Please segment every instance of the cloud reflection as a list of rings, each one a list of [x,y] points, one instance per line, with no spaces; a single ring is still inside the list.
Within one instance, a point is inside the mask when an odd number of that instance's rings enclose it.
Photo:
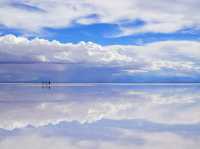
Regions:
[[[35,144],[39,147],[56,148],[93,148],[98,145],[101,148],[132,148],[134,147],[143,149],[150,148],[169,148],[169,144],[171,144],[170,148],[178,147],[173,145],[175,141],[179,148],[196,148],[200,139],[200,95],[198,85],[137,85],[130,86],[114,85],[93,85],[89,86],[59,86],[50,88],[43,88],[39,86],[29,86],[1,85],[0,96],[0,146],[2,149],[13,148],[12,145],[20,149],[28,143]],[[49,142],[58,142],[54,145]]]

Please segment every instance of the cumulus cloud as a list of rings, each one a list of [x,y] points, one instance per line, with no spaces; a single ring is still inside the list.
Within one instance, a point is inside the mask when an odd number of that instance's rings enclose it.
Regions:
[[[111,23],[118,24],[120,27],[122,32],[117,34],[116,36],[123,36],[136,33],[146,32],[150,32],[169,33],[174,32],[188,28],[199,28],[200,23],[199,8],[200,4],[198,0],[192,0],[188,1],[184,0],[179,0],[175,1],[169,0],[157,0],[153,2],[146,0],[141,1],[139,0],[127,0],[121,1],[109,0],[109,2],[106,0],[99,1],[97,0],[66,0],[54,0],[50,1],[44,0],[37,1],[29,0],[14,1],[8,0],[10,1],[3,0],[0,4],[1,7],[0,12],[1,17],[0,20],[0,24],[1,24],[7,27],[15,28],[19,28],[31,31],[37,31],[47,27],[54,28],[67,27],[71,26],[75,23],[85,24],[104,23]],[[127,26],[127,23],[133,22],[136,20],[140,20],[144,22],[144,24],[138,27]]]
[[[163,72],[163,75],[168,71],[168,76],[172,75],[177,76],[184,76],[196,74],[200,73],[199,60],[200,62],[199,54],[200,42],[196,41],[165,41],[152,43],[144,45],[137,46],[133,45],[117,45],[103,46],[95,43],[89,42],[81,42],[76,44],[68,43],[61,43],[55,40],[50,41],[43,39],[36,38],[31,40],[24,37],[17,37],[13,35],[0,36],[0,62],[3,63],[34,63],[34,62],[74,64],[81,64],[96,67],[100,66],[109,67],[118,67],[121,71],[118,73],[129,75],[140,73],[144,74],[148,72],[157,72],[158,74]],[[172,74],[169,74],[170,70]]]
[[[2,54],[1,61],[24,61],[31,62],[29,61],[35,62],[33,61],[40,62],[56,62],[77,63],[81,63],[81,62],[85,63],[98,64],[111,63],[117,61],[119,62],[122,61],[124,62],[129,60],[129,59],[126,55],[122,55],[116,51],[113,50],[111,51],[97,44],[90,42],[87,43],[83,42],[76,44],[69,43],[63,44],[58,41],[50,41],[42,39],[37,39],[29,40],[26,38],[20,37],[16,37],[12,35],[5,35],[7,36],[2,36],[0,39],[0,51]],[[5,58],[4,55],[8,55]]]

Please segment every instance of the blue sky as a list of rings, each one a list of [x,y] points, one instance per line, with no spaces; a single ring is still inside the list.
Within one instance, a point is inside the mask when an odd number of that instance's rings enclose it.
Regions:
[[[158,0],[153,3],[147,0],[142,1],[136,0],[115,1],[115,0],[106,1],[88,0],[67,0],[51,1],[41,0],[37,1],[27,0],[1,0],[0,5],[0,48],[1,82],[40,81],[50,79],[54,81],[65,82],[200,82],[200,55],[200,17],[198,10],[200,4],[198,0],[185,1],[179,0],[175,1],[169,0]],[[83,77],[78,77],[79,73],[83,74]],[[44,69],[39,68],[40,64]]]

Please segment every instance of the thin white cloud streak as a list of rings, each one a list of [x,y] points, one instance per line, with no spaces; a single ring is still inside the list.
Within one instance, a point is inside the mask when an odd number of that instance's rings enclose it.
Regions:
[[[52,62],[75,63],[79,63],[86,64],[90,66],[97,66],[101,65],[108,66],[116,66],[121,67],[123,73],[133,74],[136,73],[157,72],[161,72],[163,70],[170,70],[174,71],[174,74],[189,75],[200,72],[200,68],[199,63],[200,59],[199,55],[200,43],[199,41],[165,41],[152,43],[144,45],[137,46],[133,45],[117,45],[103,46],[95,43],[89,42],[81,42],[76,44],[68,43],[61,43],[55,40],[51,41],[46,40],[37,38],[30,40],[24,37],[17,37],[13,35],[8,35],[4,36],[0,36],[0,61],[3,62]]]
[[[200,2],[197,0],[179,0],[175,1],[171,0],[157,0],[153,2],[148,0],[125,0],[121,1],[109,0],[110,1],[104,0],[59,0],[50,0],[52,1],[44,0],[35,1],[33,0],[26,0],[18,1],[21,5],[25,5],[38,8],[34,11],[27,8],[19,7],[11,5],[12,1],[7,1],[3,0],[0,4],[1,9],[0,10],[0,24],[8,27],[24,29],[29,31],[36,32],[41,30],[46,27],[54,28],[67,27],[72,26],[74,22],[83,24],[104,23],[115,23],[121,25],[121,33],[118,33],[114,36],[124,36],[137,33],[152,32],[166,33],[170,33],[178,31],[187,28],[199,28],[200,24],[200,19],[199,10]],[[142,20],[145,24],[139,27],[127,27],[125,22],[131,22],[135,20]],[[98,17],[91,17],[95,14]],[[43,11],[37,11],[37,9],[41,10]]]

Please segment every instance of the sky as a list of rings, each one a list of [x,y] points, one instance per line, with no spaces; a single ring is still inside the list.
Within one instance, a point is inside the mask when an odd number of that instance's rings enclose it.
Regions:
[[[199,12],[200,0],[157,0],[153,1],[145,0],[125,0],[121,1],[111,0],[37,0],[0,0],[0,82],[39,82],[49,80],[56,82],[138,82],[168,82],[172,83],[189,82],[200,82],[200,16]]]

